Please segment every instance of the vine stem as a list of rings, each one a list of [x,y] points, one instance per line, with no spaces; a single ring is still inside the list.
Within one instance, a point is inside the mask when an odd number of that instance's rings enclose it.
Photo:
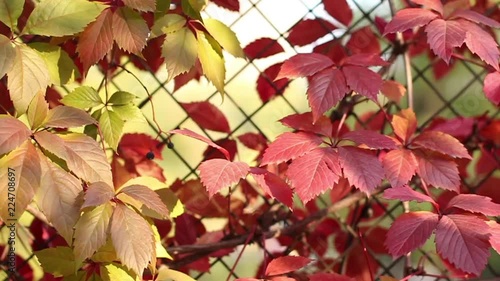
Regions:
[[[241,250],[230,271],[226,280],[227,281],[229,281],[231,276],[234,274],[234,271],[246,247],[253,238],[256,230],[256,227],[255,224],[250,234],[245,241],[245,242],[242,249]]]
[[[369,260],[367,248],[365,244],[363,236],[360,230],[358,230],[358,235],[362,248],[363,246],[363,251],[366,261],[370,275],[371,281],[375,281],[374,276]]]

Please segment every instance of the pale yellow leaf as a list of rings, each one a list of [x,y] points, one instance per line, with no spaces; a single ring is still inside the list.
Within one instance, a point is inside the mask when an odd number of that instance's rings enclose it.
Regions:
[[[173,270],[166,267],[163,267],[158,270],[158,275],[155,281],[197,281],[188,275],[179,271]]]
[[[112,179],[111,168],[103,151],[97,142],[91,138],[82,134],[75,133],[71,134],[63,135],[60,136],[63,140],[66,151],[66,161],[69,169],[82,179],[89,182],[95,182],[102,181],[106,183],[110,186],[113,186]]]
[[[194,34],[188,28],[184,27],[176,32],[171,33],[166,36],[162,49],[162,56],[164,57],[168,73],[168,77],[167,81],[169,81],[180,74],[189,71],[194,66],[197,56],[197,43]]]
[[[0,0],[0,20],[13,30],[17,25],[17,21],[22,12],[25,1],[26,0]]]
[[[112,149],[116,151],[117,147],[122,135],[124,124],[124,122],[117,113],[104,109],[99,119],[99,125],[101,128],[105,140],[109,145]]]
[[[113,212],[113,208],[109,202],[84,212],[78,221],[75,226],[74,245],[74,252],[77,260],[84,260],[92,255],[106,243],[107,235],[111,217]]]
[[[7,153],[19,146],[27,140],[31,136],[31,131],[27,128],[25,124],[17,119],[11,116],[5,115],[0,115],[0,155]]]
[[[49,111],[48,104],[46,101],[44,95],[46,94],[42,91],[39,91],[35,97],[32,100],[28,108],[27,113],[28,121],[31,126],[31,129],[35,129],[37,128],[42,124],[46,117]]]
[[[2,78],[12,67],[15,59],[16,53],[16,51],[9,38],[1,34],[0,35],[0,78]],[[0,0],[0,6],[2,2],[2,1],[3,0]],[[1,12],[1,7],[0,10]]]
[[[225,67],[221,49],[217,42],[209,35],[203,32],[197,32],[198,46],[198,54],[203,70],[204,74],[214,85],[223,97],[224,93]]]
[[[151,30],[151,37],[154,38],[162,35],[163,34],[167,34],[179,31],[186,23],[186,18],[182,16],[177,14],[169,13],[155,20],[155,22]]]
[[[72,244],[73,232],[73,228],[75,224],[80,216],[80,207],[82,203],[80,195],[83,191],[81,182],[73,176],[56,165],[49,160],[39,151],[40,162],[42,171],[40,187],[36,193],[35,200],[40,209],[45,215],[49,222],[51,222],[58,232],[66,241],[70,245]]]
[[[148,40],[149,29],[144,19],[136,12],[127,7],[119,7],[113,15],[113,36],[115,41],[120,48],[130,53],[140,55],[140,51],[146,46],[147,38]]]
[[[6,223],[9,219],[18,219],[25,210],[27,206],[32,200],[36,192],[40,185],[41,170],[39,158],[35,148],[31,142],[27,139],[23,144],[0,159],[0,195],[4,203],[0,204],[0,219]],[[7,198],[14,198],[12,201]],[[15,203],[15,205],[9,204],[10,203]],[[10,185],[8,183],[15,183]],[[11,211],[13,207],[15,210]]]
[[[8,79],[8,86],[13,103],[18,115],[25,113],[33,97],[41,90],[45,90],[49,83],[50,78],[48,70],[44,60],[40,57],[36,51],[24,45],[16,46],[16,53],[13,65],[7,73]]]
[[[124,4],[129,7],[140,11],[147,12],[151,12],[155,11],[156,7],[156,0],[123,0]],[[159,1],[163,1],[165,0],[161,0]]]
[[[168,207],[164,204],[160,198],[160,196],[148,187],[143,185],[132,185],[124,187],[119,191],[124,193],[145,205],[145,206],[159,214],[163,218],[167,218],[169,213]]]
[[[73,0],[69,1],[65,0],[44,0],[34,7],[35,8],[28,19],[25,29],[28,33],[49,36],[59,36],[72,35],[82,31],[90,22],[94,21],[99,14],[107,7],[99,2],[90,2],[86,0]]]
[[[66,161],[67,158],[65,145],[63,139],[62,139],[57,135],[53,133],[51,133],[47,131],[40,131],[36,133],[35,132],[34,137],[38,144],[44,149],[48,151],[58,157]]]
[[[80,264],[76,262],[72,249],[68,247],[63,247],[59,246],[54,248],[49,248],[34,252],[42,266],[45,272],[48,272],[56,277],[67,276],[74,274],[79,268]]]
[[[113,262],[114,261],[118,260],[118,257],[116,256],[116,252],[112,244],[110,237],[108,236],[105,244],[98,249],[96,253],[91,256],[91,259],[96,262],[105,263]],[[112,215],[112,210],[111,213]]]
[[[74,81],[80,74],[78,69],[73,61],[65,51],[61,49],[61,47],[48,44],[48,43],[37,42],[29,44],[31,48],[35,49],[45,62],[48,68],[49,73],[52,84],[59,85],[63,85]]]
[[[215,19],[209,18],[204,20],[204,24],[206,28],[209,32],[212,37],[227,51],[234,56],[244,58],[245,55],[238,39],[233,31],[223,23]]]
[[[42,125],[46,127],[63,128],[78,127],[90,124],[96,123],[96,120],[91,117],[88,113],[80,109],[68,106],[57,106],[49,111],[45,120],[46,121]]]
[[[118,281],[116,280],[125,281],[135,281],[136,279],[136,274],[133,272],[129,270],[122,265],[115,263],[107,263],[109,264],[102,265],[100,266],[100,270],[101,276],[104,281]]]
[[[88,188],[85,193],[84,202],[81,208],[91,207],[98,206],[110,201],[115,195],[114,189],[110,186],[104,182],[95,182],[90,184]]]
[[[151,259],[151,254],[154,249],[155,242],[151,228],[144,218],[123,204],[118,204],[115,208],[112,216],[110,229],[112,241],[118,257],[123,264],[141,276],[148,263]]]

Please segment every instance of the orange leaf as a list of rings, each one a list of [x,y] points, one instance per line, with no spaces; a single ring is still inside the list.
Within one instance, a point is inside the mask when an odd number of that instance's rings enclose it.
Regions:
[[[97,206],[101,205],[109,201],[114,197],[115,193],[113,188],[107,184],[103,182],[95,182],[90,185],[85,193],[84,202],[81,208]]]
[[[140,51],[145,47],[149,32],[148,26],[145,21],[137,12],[125,7],[120,7],[113,15],[113,21],[112,25],[113,29],[113,37],[119,47],[128,52],[141,56]]]
[[[0,155],[7,153],[11,151],[20,145],[30,137],[31,131],[27,128],[25,124],[13,117],[5,115],[0,115]]]

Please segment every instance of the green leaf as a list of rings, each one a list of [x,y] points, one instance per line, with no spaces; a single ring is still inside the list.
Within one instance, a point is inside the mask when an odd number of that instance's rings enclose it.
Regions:
[[[177,281],[197,281],[188,275],[179,271],[173,270],[166,267],[163,267],[159,269],[158,274],[156,281],[172,281],[170,280]]]
[[[22,12],[25,1],[26,0],[0,0],[0,21],[1,21],[13,30],[17,25],[17,21]]]
[[[1,78],[12,68],[16,54],[16,51],[9,38],[1,34],[0,35],[0,78]]]
[[[84,127],[84,134],[90,137],[95,140],[97,139],[98,132],[97,127],[95,124],[91,124]],[[91,116],[96,120],[99,120],[102,110],[97,110],[93,112]]]
[[[204,24],[206,28],[209,32],[217,41],[224,49],[234,56],[244,58],[245,55],[241,47],[238,39],[233,31],[223,23],[215,19],[209,19],[204,19]]]
[[[206,0],[188,0],[188,1],[190,5],[195,11],[200,12],[206,6],[207,2]]]
[[[63,281],[89,281],[86,278],[87,272],[85,271],[79,271],[75,274],[69,275],[70,276],[65,276],[63,279]]]
[[[111,97],[109,98],[108,103],[115,105],[123,105],[131,103],[135,98],[138,98],[136,96],[128,92],[124,91],[118,91],[114,93],[113,93]]]
[[[58,46],[51,45],[47,43],[36,42],[28,45],[38,52],[38,53],[44,60],[48,68],[52,84],[61,85],[67,84],[74,81],[80,74],[77,67],[67,53]]]
[[[145,122],[146,120],[141,110],[136,106],[130,103],[129,104],[123,105],[118,105],[112,106],[112,108],[113,112],[117,114],[121,120],[125,121],[136,122]]]
[[[181,2],[182,10],[186,15],[194,19],[196,19],[202,21],[202,18],[200,13],[201,9],[197,10],[191,3],[193,1],[189,0],[182,0]],[[202,1],[204,0],[200,0]]]
[[[69,1],[65,0],[46,0],[39,3],[35,8],[31,14],[26,25],[25,30],[28,34],[33,34],[49,36],[61,36],[72,35],[82,31],[90,22],[94,21],[99,14],[106,8],[106,6],[97,2],[91,2],[84,0],[73,0]]]
[[[201,63],[203,70],[204,74],[215,86],[224,98],[224,89],[225,71],[224,60],[222,55],[222,51],[220,47],[216,41],[209,35],[203,32],[199,31],[197,32],[198,42],[198,51],[199,59]]]
[[[170,34],[167,36],[162,47],[162,56],[164,57],[168,73],[168,81],[180,74],[189,71],[194,66],[197,56],[197,45],[195,36],[188,28],[184,27],[178,31]]]
[[[40,251],[36,251],[35,253],[45,272],[50,273],[56,277],[74,275],[80,266],[76,263],[75,258],[73,254],[73,250],[68,247],[56,247],[54,248],[48,248]]]
[[[104,137],[105,141],[110,145],[112,149],[116,151],[117,147],[123,131],[124,122],[117,113],[104,109],[99,119],[99,124],[102,130]]]
[[[108,264],[100,266],[100,272],[103,280],[106,281],[113,281],[117,280],[124,281],[135,281],[136,279],[136,275],[133,271],[129,270],[124,266],[116,263],[108,263]]]
[[[167,34],[179,31],[186,23],[186,18],[180,15],[176,14],[167,14],[157,19],[154,24],[151,30],[151,38],[154,38],[162,35],[163,34]]]
[[[85,109],[104,104],[103,103],[97,91],[93,88],[88,86],[80,86],[62,98],[61,102],[66,105],[82,109]]]
[[[162,15],[168,12],[170,9],[171,0],[164,0],[160,1],[157,1],[155,14],[162,14]]]

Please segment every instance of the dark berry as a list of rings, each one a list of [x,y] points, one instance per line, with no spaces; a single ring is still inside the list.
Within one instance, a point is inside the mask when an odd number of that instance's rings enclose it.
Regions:
[[[150,160],[153,160],[154,158],[155,157],[153,152],[151,151],[150,151],[146,154],[146,158]]]
[[[174,144],[171,142],[169,142],[168,141],[167,146],[169,149],[173,149],[174,148]]]

